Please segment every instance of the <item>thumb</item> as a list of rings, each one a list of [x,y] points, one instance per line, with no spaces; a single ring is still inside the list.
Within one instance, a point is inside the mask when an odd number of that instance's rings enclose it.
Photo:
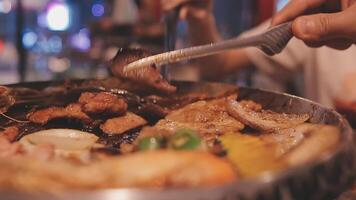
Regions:
[[[350,26],[348,22],[348,18],[341,12],[337,13],[331,14],[319,14],[307,16],[303,16],[296,19],[293,23],[293,31],[295,36],[300,39],[307,42],[315,42],[328,40],[338,38],[348,38],[348,33],[344,31],[350,28]]]

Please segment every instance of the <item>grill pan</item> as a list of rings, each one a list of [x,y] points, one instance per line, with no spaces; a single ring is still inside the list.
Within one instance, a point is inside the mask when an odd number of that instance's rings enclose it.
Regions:
[[[34,195],[8,191],[0,193],[0,199],[8,199],[15,200],[20,199],[27,200],[48,199],[63,200],[67,199],[88,200],[95,200],[99,199],[104,200],[128,199],[133,200],[150,199],[154,200],[167,199],[182,199],[186,200],[195,199],[227,200],[232,199],[250,200],[295,199],[331,199],[336,197],[351,186],[355,176],[356,162],[355,139],[353,132],[348,123],[342,116],[335,111],[309,100],[287,94],[279,93],[257,89],[241,87],[237,89],[234,85],[219,83],[197,82],[183,82],[177,81],[173,84],[179,87],[178,94],[180,95],[195,92],[204,92],[208,93],[209,97],[218,97],[230,94],[238,90],[239,95],[238,99],[253,100],[263,105],[264,108],[279,112],[292,113],[308,113],[311,117],[310,122],[318,124],[327,124],[334,125],[340,128],[341,132],[340,144],[332,151],[322,154],[319,158],[301,166],[292,167],[285,170],[271,173],[267,173],[255,178],[241,180],[232,184],[209,188],[180,188],[154,189],[119,189],[101,190],[77,192],[68,191],[68,193],[53,195],[40,194]],[[25,87],[37,89],[41,89],[51,86],[61,85],[64,82],[33,82],[10,85],[8,87]],[[75,85],[82,83],[84,80],[74,80],[69,83]]]

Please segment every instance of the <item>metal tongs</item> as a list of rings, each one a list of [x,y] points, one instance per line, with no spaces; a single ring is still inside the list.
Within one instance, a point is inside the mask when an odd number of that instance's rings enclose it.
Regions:
[[[261,34],[249,37],[242,38],[240,37],[211,44],[198,46],[176,50],[144,58],[137,61],[131,63],[124,67],[124,71],[127,71],[139,68],[145,66],[155,64],[156,66],[160,66],[166,64],[207,56],[223,52],[229,50],[238,48],[249,47],[253,46],[261,49],[266,54],[271,56],[281,52],[293,36],[292,29],[292,23],[288,22],[269,29],[265,32]]]
[[[175,50],[175,47],[177,35],[177,27],[179,19],[179,13],[183,4],[181,4],[171,11],[165,14],[163,20],[164,20],[165,28],[165,33],[164,50],[168,52],[168,51],[172,51]],[[169,67],[168,65],[163,65],[161,68],[161,73],[165,79],[169,81],[170,80]]]

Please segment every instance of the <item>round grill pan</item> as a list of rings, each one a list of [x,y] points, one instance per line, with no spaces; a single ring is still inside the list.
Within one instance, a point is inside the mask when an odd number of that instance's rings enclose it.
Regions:
[[[308,100],[291,95],[256,89],[240,87],[239,89],[239,99],[248,99],[253,100],[261,104],[266,108],[279,112],[292,113],[308,113],[311,117],[310,122],[313,123],[334,125],[339,127],[342,133],[340,144],[337,148],[330,152],[321,155],[318,159],[301,166],[294,167],[278,172],[265,174],[253,179],[239,181],[233,184],[210,188],[170,188],[157,190],[151,189],[117,189],[76,192],[71,192],[55,195],[36,195],[22,194],[15,192],[0,192],[0,199],[9,199],[38,200],[47,199],[64,200],[68,199],[85,200],[121,200],[125,199],[132,200],[151,199],[153,200],[168,199],[186,200],[195,199],[227,200],[231,199],[250,200],[306,199],[332,199],[348,188],[352,183],[355,176],[356,162],[355,139],[353,132],[348,123],[342,116],[335,111]],[[210,83],[202,82],[198,83],[188,82],[173,82],[178,86],[180,93],[199,92],[208,92],[212,97],[224,95],[237,90],[236,86],[218,83]],[[46,82],[38,82],[13,85],[9,87],[30,87],[38,89],[53,85],[61,84],[61,82],[56,83]]]

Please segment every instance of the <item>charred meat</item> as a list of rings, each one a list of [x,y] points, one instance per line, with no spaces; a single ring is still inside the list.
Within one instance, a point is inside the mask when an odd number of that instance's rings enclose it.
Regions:
[[[264,131],[271,131],[281,129],[290,128],[303,123],[309,119],[309,114],[294,114],[278,113],[267,110],[256,111],[252,108],[241,103],[233,100],[229,100],[227,104],[227,110],[229,114],[237,119],[243,123],[257,130]]]
[[[10,126],[12,127],[8,127],[4,129],[4,130],[0,132],[0,138],[4,138],[11,142],[15,141],[17,137],[19,134],[19,129],[15,126]]]
[[[176,83],[180,90],[174,94],[175,88],[163,79],[153,65],[138,70],[124,73],[122,68],[127,64],[148,54],[139,50],[121,50],[112,63],[110,70],[119,77],[90,83],[86,81],[73,82],[56,88],[38,90],[39,93],[24,89],[18,90],[15,97],[16,103],[12,106],[11,93],[7,87],[0,87],[0,108],[4,108],[0,122],[0,187],[5,190],[37,192],[53,192],[73,190],[88,190],[114,188],[189,187],[214,186],[229,183],[239,178],[260,176],[263,172],[272,172],[307,163],[337,147],[341,135],[338,127],[305,123],[309,116],[298,114],[285,114],[263,109],[259,103],[247,100],[237,101],[237,90],[233,87],[227,91],[222,88],[221,92],[210,92],[220,88],[202,86],[194,87],[189,83],[185,85],[189,88],[184,90],[183,83]],[[18,97],[25,101],[40,97],[41,101],[32,104],[18,103]],[[30,123],[21,122],[26,115]]]
[[[133,113],[129,112],[128,111],[125,115],[120,117],[109,119],[104,123],[100,126],[101,130],[106,133],[111,135],[120,134],[132,129],[137,128],[146,124],[147,122],[146,120],[139,116]]]
[[[85,123],[89,123],[93,121],[92,120],[86,113],[82,111],[81,105],[77,103],[73,103],[63,108],[64,107],[51,107],[36,111],[28,114],[27,116],[28,120],[34,123],[43,125],[54,119],[66,118],[73,119],[77,119]]]
[[[7,111],[15,102],[15,98],[11,95],[10,94],[10,89],[6,87],[0,86],[0,114],[3,113],[7,112]]]
[[[229,115],[226,108],[226,97],[221,99],[208,101],[199,101],[195,103],[190,104],[182,108],[172,112],[163,119],[158,122],[154,127],[158,129],[165,130],[173,133],[178,130],[188,128],[195,130],[203,139],[209,143],[213,143],[217,136],[221,135],[227,132],[238,132],[244,128],[244,124]]]
[[[144,50],[140,49],[120,49],[112,61],[110,65],[110,69],[113,74],[117,77],[122,79],[131,81],[133,85],[134,83],[146,89],[150,89],[165,94],[171,94],[175,92],[176,88],[168,83],[162,76],[156,68],[155,66],[146,66],[139,69],[136,69],[126,72],[123,71],[124,67],[130,63],[145,57],[150,56],[150,53]]]
[[[124,114],[126,112],[127,106],[126,102],[122,99],[112,94],[103,92],[97,93],[93,93],[85,92],[81,94],[81,95],[78,102],[82,105],[82,108],[85,113],[92,114],[101,114],[117,116]]]

